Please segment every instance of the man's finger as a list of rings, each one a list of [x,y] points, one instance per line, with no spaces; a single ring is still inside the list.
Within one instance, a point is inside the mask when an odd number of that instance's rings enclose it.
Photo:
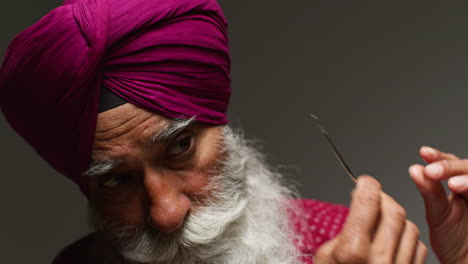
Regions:
[[[449,179],[448,184],[449,189],[454,193],[458,194],[466,200],[468,201],[468,174],[464,174],[466,175],[455,176]]]
[[[389,196],[382,193],[382,198],[381,203],[382,203],[380,219],[372,244],[369,257],[370,263],[389,263],[393,262],[402,235],[406,227],[406,219],[407,215],[405,210]]]
[[[466,159],[462,160],[458,159],[459,160],[444,160],[435,162],[430,164],[425,167],[424,172],[426,176],[434,181],[446,180],[454,176],[468,174],[468,160]]]
[[[450,211],[449,206],[449,202],[445,191],[441,183],[437,181],[433,181],[427,177],[424,173],[424,167],[420,165],[414,165],[410,167],[409,172],[412,179],[415,183],[423,198],[426,212],[426,216],[428,223],[431,228],[439,225],[446,217]]]
[[[349,214],[343,227],[343,229],[340,235],[345,241],[352,241],[352,243],[369,243],[373,235],[376,226],[380,211],[381,203],[381,186],[376,180],[369,176],[360,176],[358,179],[356,189],[353,191]],[[349,247],[361,248],[361,245],[353,244]]]
[[[421,264],[425,263],[426,258],[428,253],[428,250],[426,246],[420,241],[419,242],[416,251],[413,263],[416,264]]]
[[[446,153],[434,148],[426,146],[424,146],[420,148],[420,154],[424,161],[428,163],[431,163],[442,160],[455,160],[460,159],[455,155],[450,153]]]
[[[406,219],[406,224],[399,245],[395,260],[395,263],[413,263],[418,245],[419,241],[419,230],[416,225],[412,222]]]

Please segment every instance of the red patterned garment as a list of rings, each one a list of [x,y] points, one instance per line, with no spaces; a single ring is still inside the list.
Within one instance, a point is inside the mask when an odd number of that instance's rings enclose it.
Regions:
[[[313,256],[317,250],[322,244],[336,236],[341,230],[349,210],[346,206],[333,204],[316,200],[302,199],[298,199],[293,201],[298,210],[290,213],[294,226],[296,232],[302,235],[302,240],[295,242],[304,256],[302,259],[304,264],[313,264]]]

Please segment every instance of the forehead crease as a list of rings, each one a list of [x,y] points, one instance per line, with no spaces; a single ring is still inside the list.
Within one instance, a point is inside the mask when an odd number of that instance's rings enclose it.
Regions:
[[[146,145],[148,141],[151,141],[155,133],[159,133],[163,127],[165,127],[166,122],[157,123],[153,122],[147,122],[135,127],[129,128],[128,130],[113,134],[106,137],[101,137],[95,141],[93,152],[93,157],[96,162],[119,159],[122,160],[131,153],[138,153],[142,147]]]
[[[130,153],[134,153],[138,151],[137,147],[151,138],[155,131],[158,131],[167,124],[167,120],[156,115],[148,113],[142,113],[139,115],[134,116],[131,118],[126,118],[124,122],[114,123],[118,125],[104,132],[97,131],[94,142],[92,155],[94,162],[104,162],[110,160],[123,160]]]
[[[119,118],[114,118],[121,121],[112,121],[112,125],[107,124],[99,125],[96,130],[96,141],[104,141],[113,139],[118,138],[132,132],[132,130],[136,129],[141,128],[141,125],[145,125],[152,117],[151,115],[137,115],[132,118],[123,120],[123,121]]]

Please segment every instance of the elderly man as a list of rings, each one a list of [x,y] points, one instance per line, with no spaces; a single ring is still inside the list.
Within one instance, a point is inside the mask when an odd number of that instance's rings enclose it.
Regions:
[[[91,222],[96,231],[64,249],[53,263],[313,263],[423,263],[427,250],[418,238],[418,228],[406,218],[405,211],[392,199],[380,191],[379,183],[369,176],[359,177],[350,208],[316,201],[293,199],[295,193],[284,184],[282,176],[269,168],[259,153],[243,139],[242,135],[229,128],[226,114],[230,93],[230,59],[226,29],[227,23],[219,6],[214,0],[70,0],[54,10],[14,39],[7,52],[0,74],[0,100],[2,111],[13,128],[53,167],[76,183],[89,200]]]

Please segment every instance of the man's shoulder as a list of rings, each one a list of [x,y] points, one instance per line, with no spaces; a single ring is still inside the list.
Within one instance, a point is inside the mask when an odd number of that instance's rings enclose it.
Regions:
[[[89,253],[92,246],[96,238],[96,234],[92,233],[92,234],[87,235],[76,241],[66,247],[57,255],[52,263],[55,264],[78,264],[89,263]]]
[[[317,200],[307,199],[295,199],[292,201],[297,211],[295,215],[312,228],[312,231],[315,231],[314,227],[328,230],[332,229],[335,231],[339,231],[344,223],[349,211],[348,207],[340,204],[335,204],[327,202]]]
[[[306,255],[314,254],[321,245],[327,241],[333,238],[341,231],[349,210],[346,206],[338,204],[334,204],[322,201],[307,199],[292,199],[293,210],[291,216],[295,231],[302,236],[302,240],[299,244],[299,247],[302,253]]]

